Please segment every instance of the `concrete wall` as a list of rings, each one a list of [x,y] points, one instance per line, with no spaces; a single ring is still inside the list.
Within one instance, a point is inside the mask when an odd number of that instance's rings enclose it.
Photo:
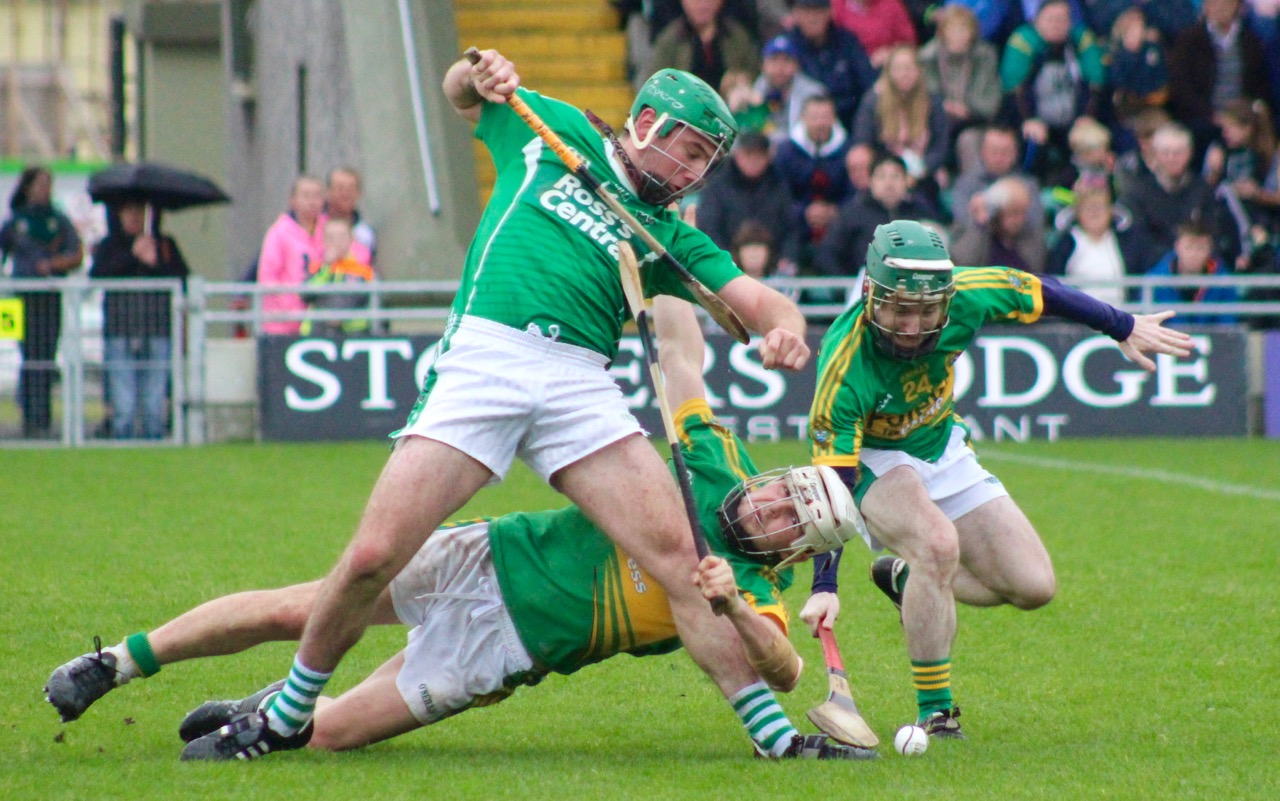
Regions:
[[[228,180],[237,202],[229,214],[228,249],[237,272],[255,257],[266,229],[286,208],[290,187],[301,172],[322,175],[341,163],[363,168],[350,98],[353,92],[347,67],[346,41],[335,1],[306,0],[286,3],[256,3],[256,37],[253,41],[257,77],[247,85],[252,94],[244,98],[226,91]],[[229,87],[233,80],[229,56],[231,3],[223,3],[224,59],[223,84]],[[299,102],[299,68],[305,69],[305,101]],[[306,133],[300,144],[300,130]]]
[[[140,151],[142,157],[178,165],[210,177],[226,189],[226,151],[224,145],[225,124],[217,106],[211,112],[206,97],[216,97],[221,90],[221,52],[216,44],[200,46],[176,46],[156,45],[145,47],[145,90],[148,100]],[[167,213],[164,220],[165,230],[177,240],[193,272],[209,278],[222,278],[227,274],[227,239],[224,233],[228,214],[228,206],[210,206]]]
[[[446,70],[459,56],[451,2],[447,0],[411,0],[407,3],[413,46],[412,59],[416,64],[430,161],[440,209],[430,209],[426,177],[410,90],[410,60],[403,44],[400,10],[394,0],[372,3],[362,0],[342,0],[350,66],[356,91],[354,95],[371,212],[385,233],[381,247],[386,276],[401,279],[459,278],[466,249],[480,217],[471,126],[464,124],[444,98],[440,88]]]
[[[255,72],[244,96],[228,90],[224,95],[228,188],[237,201],[228,214],[227,249],[232,264],[242,266],[254,258],[266,228],[285,208],[288,191],[300,167],[298,67],[306,69],[304,171],[319,175],[340,164],[356,167],[364,176],[363,214],[380,233],[379,260],[384,277],[395,280],[458,277],[465,249],[478,218],[473,159],[468,130],[445,105],[439,89],[444,70],[457,57],[451,5],[443,0],[413,0],[409,3],[434,162],[445,210],[438,216],[429,212],[412,111],[397,1],[296,0],[289,3],[255,3]],[[233,4],[223,0],[223,79],[228,88],[234,84],[230,52]]]
[[[127,19],[130,31],[138,45],[139,123],[138,153],[141,158],[165,162],[206,175],[224,187],[235,199],[236,193],[228,184],[226,125],[220,100],[223,94],[220,13],[217,2],[175,3],[140,2],[129,5]],[[226,229],[229,206],[216,206],[166,213],[164,229],[177,240],[194,274],[217,279],[227,277],[228,255]]]

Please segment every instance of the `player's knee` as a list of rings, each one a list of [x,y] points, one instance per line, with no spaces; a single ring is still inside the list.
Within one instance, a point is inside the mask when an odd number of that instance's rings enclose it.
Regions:
[[[672,525],[654,526],[646,530],[635,548],[624,542],[622,546],[643,567],[661,583],[669,577],[684,577],[698,561],[696,551],[688,525],[681,522]]]
[[[348,580],[353,583],[367,583],[385,586],[394,577],[396,570],[396,549],[387,540],[366,540],[354,542],[347,552],[344,561],[344,571]]]
[[[959,540],[955,527],[949,524],[942,526],[938,526],[921,538],[915,558],[909,558],[908,562],[912,565],[913,572],[933,572],[944,575],[953,575],[958,567],[959,559]]]
[[[1047,568],[1032,580],[1025,582],[1011,600],[1012,605],[1023,610],[1032,610],[1040,608],[1048,604],[1056,594],[1056,580],[1051,568]]]

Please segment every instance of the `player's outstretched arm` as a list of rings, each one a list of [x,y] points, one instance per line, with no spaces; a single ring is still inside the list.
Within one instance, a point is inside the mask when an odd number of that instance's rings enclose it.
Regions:
[[[453,64],[446,73],[442,86],[445,96],[461,116],[474,124],[478,122],[482,102],[505,103],[507,98],[514,94],[520,83],[514,64],[494,50],[482,50],[475,64],[464,58]]]
[[[718,598],[725,600],[725,614],[734,626],[741,640],[749,663],[774,691],[789,692],[799,683],[803,662],[779,626],[763,615],[759,614],[740,597],[732,569],[727,561],[717,556],[707,556],[700,563],[693,579],[708,601]]]
[[[1184,357],[1189,356],[1193,348],[1190,335],[1184,332],[1164,327],[1163,323],[1174,316],[1174,311],[1166,311],[1148,315],[1134,315],[1134,327],[1129,337],[1119,343],[1119,347],[1126,357],[1147,371],[1155,371],[1155,363],[1144,354],[1149,353],[1159,353]]]
[[[676,409],[686,401],[705,397],[703,370],[705,354],[705,340],[692,304],[672,296],[660,295],[652,299],[652,312],[659,352],[659,361],[664,377],[667,400],[672,409]]]
[[[746,276],[741,276],[729,282],[717,293],[739,316],[747,327],[763,336],[759,347],[764,367],[771,369],[800,370],[808,361],[811,352],[805,341],[806,321],[794,302],[756,279]]]
[[[1193,347],[1190,336],[1183,332],[1165,328],[1162,323],[1174,315],[1171,310],[1151,315],[1132,315],[1064,284],[1054,276],[1039,276],[1045,315],[1060,317],[1084,324],[1115,339],[1126,357],[1146,370],[1155,371],[1155,364],[1143,354],[1158,353],[1180,356],[1189,356]]]

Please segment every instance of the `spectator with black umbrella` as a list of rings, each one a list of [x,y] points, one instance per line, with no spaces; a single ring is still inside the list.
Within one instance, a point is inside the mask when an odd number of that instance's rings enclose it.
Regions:
[[[134,289],[105,292],[103,303],[105,369],[111,408],[111,431],[115,439],[131,439],[138,435],[146,439],[162,439],[165,431],[172,348],[171,290],[145,291]],[[108,279],[185,279],[190,271],[174,238],[159,233],[158,212],[148,227],[148,206],[136,200],[108,208],[108,235],[96,246],[90,277]],[[140,433],[135,427],[141,410]]]
[[[229,201],[227,195],[207,178],[153,161],[114,165],[90,178],[88,188],[91,198],[108,205],[108,235],[95,247],[91,278],[132,280],[185,279],[190,271],[174,238],[160,233],[160,210],[186,208]],[[111,409],[111,434],[117,439],[162,439],[166,429],[172,343],[172,290],[147,290],[135,288],[106,291],[103,303],[106,387]]]

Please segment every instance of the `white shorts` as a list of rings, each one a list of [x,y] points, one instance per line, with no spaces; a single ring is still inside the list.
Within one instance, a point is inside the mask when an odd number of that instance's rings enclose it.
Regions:
[[[448,346],[433,366],[437,376],[424,408],[395,436],[419,435],[448,444],[483,463],[500,481],[518,454],[544,481],[563,468],[642,429],[629,410],[619,387],[606,370],[607,357],[581,347],[558,342],[535,331],[522,331],[481,318],[463,317]]]
[[[543,674],[533,671],[533,661],[521,642],[503,601],[493,567],[488,538],[488,522],[435,532],[390,585],[395,611],[400,620],[410,627],[403,665],[397,677],[397,687],[414,717],[425,726],[472,707],[495,703],[509,696],[519,685],[536,683]]]
[[[933,501],[949,519],[953,521],[993,499],[1009,495],[1001,482],[978,463],[975,453],[965,442],[965,432],[958,426],[954,426],[944,452],[936,462],[923,461],[898,450],[862,449],[860,460],[875,476],[882,476],[894,468],[905,465],[916,471]],[[874,550],[883,550],[883,545],[871,535],[865,535],[868,545]]]

